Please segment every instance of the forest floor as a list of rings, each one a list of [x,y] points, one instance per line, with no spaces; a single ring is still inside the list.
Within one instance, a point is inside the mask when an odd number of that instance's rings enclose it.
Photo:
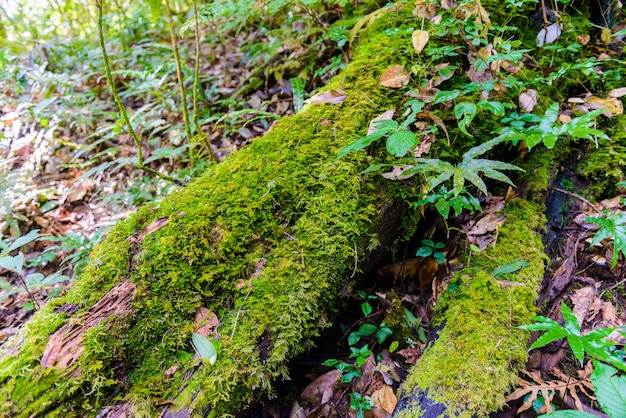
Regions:
[[[0,84],[3,94],[0,125],[6,139],[0,142],[2,159],[3,243],[37,229],[40,237],[22,248],[25,261],[21,275],[0,268],[0,346],[25,325],[39,306],[71,285],[73,277],[108,226],[128,216],[141,202],[150,201],[178,187],[161,181],[145,179],[142,173],[120,162],[134,145],[127,133],[106,137],[106,127],[115,122],[110,100],[93,106],[92,113],[104,109],[112,113],[93,124],[71,125],[62,120],[64,101],[43,94],[40,82],[54,76],[46,67],[26,62],[22,69],[28,87],[18,93],[14,82]],[[505,220],[498,214],[508,197],[491,195],[482,202],[484,210],[473,216],[463,215],[444,221],[433,217],[429,236],[447,236],[444,247],[414,238],[389,256],[377,272],[363,281],[364,286],[346,293],[344,307],[310,353],[292,361],[292,380],[276,383],[276,398],[257,404],[241,416],[307,418],[356,416],[356,410],[350,408],[353,393],[370,396],[375,407],[364,416],[388,417],[396,403],[395,393],[409,367],[418,360],[427,343],[432,310],[458,265],[459,244],[478,251],[497,243],[497,230]],[[584,334],[594,329],[626,325],[626,264],[621,256],[612,267],[613,248],[590,244],[599,227],[585,220],[604,211],[621,214],[626,193],[592,204],[573,191],[585,188],[581,183],[565,190],[564,179],[552,179],[551,191],[546,200],[548,219],[544,241],[549,260],[539,303],[541,314],[562,322],[561,301],[569,302]],[[214,152],[221,159],[267,132],[274,119],[294,113],[294,92],[289,80],[279,76],[279,63],[307,53],[299,43],[286,47],[264,62],[264,71],[259,72],[259,61],[250,58],[243,45],[270,41],[261,31],[240,32],[219,43],[203,44],[201,68],[209,101],[234,101],[202,125]],[[532,352],[526,370],[519,376],[519,389],[509,396],[510,408],[494,415],[499,417],[532,416],[548,411],[550,401],[575,409],[597,410],[590,379],[589,361],[580,369],[563,339]],[[321,364],[331,358],[352,364],[349,335],[366,323],[379,323],[399,298],[414,329],[410,345],[393,352],[378,349],[375,336],[366,336],[373,351],[350,382],[341,383],[342,371]],[[175,131],[165,131],[150,138],[153,147],[144,149],[151,168],[181,169]],[[69,88],[78,91],[102,91],[102,78],[87,76],[77,81],[68,79]],[[148,103],[130,96],[124,103],[132,110],[146,109]],[[158,118],[168,122],[181,119],[181,115],[161,112]],[[419,250],[433,245],[429,256],[415,257]],[[439,251],[444,259],[439,263],[432,257]],[[254,78],[256,87],[242,90]],[[616,339],[621,346],[625,338],[617,333]],[[328,77],[322,75],[316,82],[322,85]],[[159,147],[170,151],[149,154]],[[372,307],[365,313],[363,306],[366,302]],[[573,176],[566,180],[574,183],[580,181]]]

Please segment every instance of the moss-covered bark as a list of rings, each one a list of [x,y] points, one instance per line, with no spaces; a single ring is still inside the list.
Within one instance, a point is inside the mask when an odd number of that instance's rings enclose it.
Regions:
[[[432,416],[484,416],[504,406],[504,397],[515,383],[518,369],[523,366],[527,358],[526,345],[528,332],[517,328],[527,323],[535,313],[534,305],[543,276],[545,262],[541,234],[545,222],[542,206],[518,199],[508,203],[504,211],[506,218],[496,245],[472,257],[468,266],[456,274],[437,307],[437,317],[442,326],[434,343],[424,354],[410,372],[401,391],[400,402],[394,416],[401,417]],[[529,264],[515,272],[496,278],[493,273],[494,268],[521,261]]]
[[[336,155],[342,146],[364,134],[370,119],[395,104],[403,96],[377,84],[381,73],[388,65],[397,63],[398,44],[406,40],[382,33],[397,17],[392,15],[386,23],[383,19],[364,36],[351,64],[328,88],[343,88],[348,96],[342,104],[313,106],[276,124],[270,132],[157,205],[149,205],[111,230],[93,255],[91,264],[66,295],[54,300],[37,313],[25,329],[4,348],[0,362],[0,414],[25,417],[36,415],[65,416],[95,415],[107,405],[117,404],[133,416],[154,416],[165,399],[173,403],[169,409],[185,408],[186,413],[217,416],[238,412],[263,393],[270,392],[273,379],[287,375],[287,361],[311,346],[311,339],[328,324],[327,315],[357,261],[378,244],[377,228],[383,209],[390,200],[380,183],[364,180],[358,173],[368,165],[364,153],[336,161]],[[198,365],[189,342],[196,327],[195,315],[203,307],[217,315],[217,363]]]

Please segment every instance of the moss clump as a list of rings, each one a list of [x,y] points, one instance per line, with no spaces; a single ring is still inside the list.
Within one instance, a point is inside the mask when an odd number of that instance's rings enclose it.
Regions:
[[[411,397],[407,391],[429,389],[429,396],[435,401],[445,405],[450,413],[465,417],[484,416],[504,405],[504,396],[515,383],[518,368],[523,366],[527,357],[526,344],[529,333],[517,327],[529,323],[536,310],[534,305],[543,275],[545,257],[540,236],[545,221],[538,205],[518,199],[508,203],[506,209],[506,222],[501,229],[497,245],[472,258],[470,267],[463,269],[455,276],[437,307],[436,314],[437,322],[444,324],[437,341],[425,353],[411,371],[404,384],[403,397]],[[526,261],[528,266],[500,278],[514,283],[500,284],[491,273],[495,267],[521,260]],[[410,404],[397,417],[419,416],[420,405]]]
[[[578,166],[578,170],[592,185],[589,190],[590,197],[598,200],[615,196],[618,192],[616,184],[626,179],[626,173],[623,171],[626,166],[626,116],[622,115],[613,117],[617,119],[612,129],[607,133],[610,138],[609,142],[601,139],[598,143],[598,148],[587,152]]]

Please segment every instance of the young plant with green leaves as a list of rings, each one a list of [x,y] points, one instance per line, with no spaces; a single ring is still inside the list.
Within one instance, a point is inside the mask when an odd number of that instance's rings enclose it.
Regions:
[[[530,350],[542,347],[554,341],[564,338],[566,339],[575,357],[582,367],[585,354],[609,364],[621,370],[626,372],[626,363],[621,359],[614,355],[611,349],[615,346],[615,342],[606,338],[618,328],[600,328],[583,335],[581,334],[580,327],[578,320],[570,308],[562,301],[561,308],[564,321],[564,326],[554,320],[543,316],[536,316],[533,318],[536,322],[532,324],[521,326],[521,328],[532,331],[546,331],[531,345]],[[626,328],[622,327],[621,332],[626,336]]]
[[[626,213],[618,212],[620,213],[613,213],[600,217],[587,217],[586,221],[594,224],[600,226],[600,228],[595,234],[591,242],[591,247],[599,244],[606,239],[613,239],[613,253],[611,265],[612,269],[616,266],[620,251],[624,257],[626,254]]]

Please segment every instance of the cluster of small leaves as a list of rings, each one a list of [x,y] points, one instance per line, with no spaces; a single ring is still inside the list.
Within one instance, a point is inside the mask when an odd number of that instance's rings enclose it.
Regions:
[[[58,271],[45,277],[42,273],[33,273],[23,278],[22,273],[25,263],[25,257],[23,251],[19,251],[14,255],[10,254],[27,244],[42,238],[38,230],[32,230],[26,235],[18,237],[11,242],[0,239],[0,267],[16,274],[22,284],[22,288],[16,287],[3,279],[0,279],[0,301],[13,294],[18,292],[22,289],[29,293],[31,300],[23,305],[21,309],[28,310],[32,310],[38,305],[29,289],[40,288],[69,280],[69,278]],[[49,296],[54,296],[54,293]]]
[[[615,267],[617,263],[619,252],[626,257],[626,213],[612,213],[602,217],[590,217],[586,218],[586,221],[600,226],[600,228],[593,237],[591,244],[592,246],[601,243],[604,239],[612,238],[614,247],[612,261],[612,267]]]
[[[530,149],[541,143],[543,143],[547,148],[551,149],[555,146],[558,139],[562,136],[569,136],[576,139],[586,139],[596,141],[596,138],[609,139],[605,133],[597,129],[593,128],[594,119],[605,111],[600,109],[589,112],[582,116],[574,118],[563,124],[556,124],[559,113],[559,105],[555,102],[548,107],[543,116],[536,115],[531,113],[520,115],[514,112],[502,121],[510,125],[500,130],[500,137],[505,138],[515,143],[519,141],[524,141]],[[526,124],[534,124],[529,126]]]
[[[416,251],[416,256],[421,257],[428,257],[432,256],[440,265],[445,261],[445,255],[442,251],[446,245],[442,242],[436,242],[436,243],[428,239],[426,239],[421,241],[423,245]]]

